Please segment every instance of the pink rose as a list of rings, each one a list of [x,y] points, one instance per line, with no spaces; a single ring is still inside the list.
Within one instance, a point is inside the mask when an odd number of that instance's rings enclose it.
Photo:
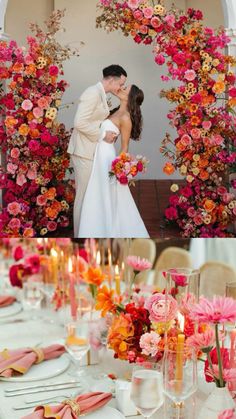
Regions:
[[[225,193],[222,198],[223,198],[223,202],[227,204],[231,202],[234,198],[234,195],[230,193]]]
[[[150,315],[150,320],[156,322],[168,322],[172,320],[176,317],[178,306],[177,301],[170,295],[160,293],[156,293],[149,297],[146,301],[144,307],[149,311]]]
[[[13,230],[19,230],[19,229],[21,225],[21,224],[20,220],[16,218],[12,218],[8,224],[9,228]],[[17,260],[16,258],[15,260]]]
[[[27,99],[23,101],[21,107],[26,111],[30,111],[33,107],[33,103],[28,99]]]
[[[49,72],[50,76],[57,76],[59,72],[59,68],[55,65],[51,65],[49,68]]]
[[[7,166],[7,173],[11,174],[15,174],[16,171],[18,167],[17,165],[10,163],[8,163]]]
[[[192,66],[193,70],[197,71],[197,70],[201,68],[201,64],[200,61],[197,60],[193,62]]]
[[[158,344],[161,339],[161,338],[156,332],[152,331],[150,333],[146,333],[141,336],[139,344],[142,350],[142,353],[145,355],[153,357],[157,354],[158,350]]]
[[[15,159],[17,159],[19,157],[20,153],[20,152],[19,148],[16,148],[16,147],[12,149],[10,155],[11,153],[11,157]]]
[[[196,77],[196,72],[193,70],[187,70],[185,73],[185,79],[188,81],[193,81]]]
[[[160,24],[160,20],[156,17],[153,17],[151,20],[151,24],[154,29],[158,28]]]
[[[161,54],[157,54],[155,57],[155,62],[159,65],[163,65],[165,62],[165,57]]]
[[[153,15],[153,8],[151,7],[147,7],[143,9],[143,13],[145,18],[150,19]]]
[[[145,25],[141,25],[139,29],[139,31],[140,33],[145,35],[146,34],[148,33],[148,27]]]
[[[203,222],[201,215],[196,215],[193,219],[194,223],[197,225],[201,225]]]
[[[188,146],[190,146],[192,142],[192,140],[190,136],[186,134],[184,134],[181,138],[181,143],[182,141],[183,145]]]
[[[211,121],[203,121],[202,126],[205,130],[209,130],[210,129],[212,125]]]
[[[173,26],[175,22],[175,16],[171,14],[169,15],[167,15],[164,19],[164,20],[168,25]]]
[[[135,10],[133,13],[134,18],[137,20],[142,20],[143,16],[143,12],[142,14],[141,10]]]
[[[217,193],[220,195],[222,195],[226,193],[227,193],[227,191],[226,187],[222,186],[219,186],[217,189]]]
[[[26,64],[29,65],[29,64],[33,64],[34,62],[33,57],[28,54],[27,54],[24,59]]]
[[[27,175],[28,179],[29,179],[33,180],[37,178],[37,173],[36,169],[32,169],[32,168],[28,170]]]
[[[37,102],[39,108],[43,109],[47,109],[48,108],[50,104],[49,102],[49,98],[45,97],[41,97]]]
[[[200,129],[196,128],[195,128],[190,131],[192,138],[197,139],[199,139],[201,135],[201,133]]]
[[[35,107],[33,110],[33,114],[37,119],[42,117],[44,112],[42,111],[44,110],[39,107]]]
[[[50,221],[47,223],[47,227],[48,231],[55,231],[57,228],[57,223],[54,221]]]
[[[189,207],[191,208],[188,208],[187,212],[188,216],[192,218],[195,217],[196,213],[195,209],[193,207]]]
[[[45,206],[47,202],[47,199],[42,195],[38,195],[36,200],[37,204],[37,205],[41,206]]]
[[[137,9],[140,3],[140,0],[128,0],[128,7],[132,9]]]
[[[17,185],[22,186],[23,186],[23,184],[27,182],[27,180],[24,174],[18,174],[16,180]]]
[[[11,202],[13,203],[9,203],[7,207],[7,210],[10,214],[15,216],[19,214],[20,212],[21,214],[21,208],[20,204],[16,202]]]

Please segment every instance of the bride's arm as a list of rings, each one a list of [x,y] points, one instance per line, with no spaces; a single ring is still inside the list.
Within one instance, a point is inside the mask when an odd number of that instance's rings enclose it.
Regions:
[[[121,148],[120,153],[124,152],[127,153],[129,149],[129,145],[132,128],[132,124],[130,118],[128,117],[123,117],[120,124],[121,140]]]

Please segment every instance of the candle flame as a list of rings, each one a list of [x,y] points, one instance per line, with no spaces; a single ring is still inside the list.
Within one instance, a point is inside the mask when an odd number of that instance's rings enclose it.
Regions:
[[[53,247],[50,252],[50,253],[53,258],[57,258],[58,257],[58,253],[57,252]]]
[[[71,273],[73,272],[73,267],[72,258],[69,258],[68,261],[68,272]]]
[[[181,331],[184,332],[184,328],[185,320],[184,316],[179,312],[178,315],[178,320],[179,326]]]
[[[112,266],[112,258],[110,249],[108,249],[108,265],[111,266]]]
[[[101,255],[100,251],[98,251],[96,257],[96,264],[99,265],[101,264]]]
[[[115,275],[118,276],[119,276],[119,266],[117,265],[115,265]]]

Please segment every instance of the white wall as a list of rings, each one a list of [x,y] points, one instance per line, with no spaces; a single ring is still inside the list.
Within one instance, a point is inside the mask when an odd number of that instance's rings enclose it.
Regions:
[[[166,116],[171,106],[166,100],[159,98],[159,91],[168,85],[161,82],[160,77],[164,72],[164,67],[160,67],[155,64],[153,55],[150,47],[137,45],[130,39],[117,32],[108,35],[104,30],[95,29],[96,8],[97,0],[54,0],[54,8],[59,9],[66,9],[66,15],[63,22],[66,32],[59,36],[60,41],[79,47],[80,51],[80,58],[74,58],[65,65],[65,79],[69,81],[70,87],[63,98],[65,103],[76,102],[68,109],[61,111],[61,118],[68,127],[72,126],[78,98],[82,92],[87,86],[95,83],[100,80],[103,67],[113,63],[119,63],[128,71],[129,83],[134,83],[144,90],[145,96],[143,107],[144,126],[143,137],[140,143],[132,142],[130,150],[135,153],[145,155],[151,160],[146,178],[166,178],[162,171],[163,161],[160,156],[159,149],[161,141],[167,131],[175,133],[169,126]],[[45,19],[45,15],[49,14],[53,4],[53,0],[40,0],[36,2],[31,0],[9,0],[6,19],[6,31],[21,44],[28,33],[27,22],[36,20],[41,24]],[[223,24],[223,14],[219,0],[176,0],[175,5],[182,8],[189,7],[201,8],[206,15],[206,24],[210,25]],[[174,1],[168,0],[165,5],[169,7]],[[84,47],[80,47],[80,41],[86,42]]]

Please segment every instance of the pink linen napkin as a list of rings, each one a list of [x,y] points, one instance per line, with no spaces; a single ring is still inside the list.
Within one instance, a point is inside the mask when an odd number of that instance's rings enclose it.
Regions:
[[[56,358],[60,356],[65,352],[65,347],[62,345],[56,344],[43,348],[24,348],[15,350],[11,350],[5,349],[0,353],[0,376],[5,377],[10,377],[14,375],[25,374],[30,368],[34,364],[40,363],[45,360],[48,360]]]
[[[64,401],[60,404],[56,406],[39,406],[35,408],[34,412],[28,415],[21,418],[22,419],[44,419],[48,418],[53,419],[76,419],[84,415],[94,411],[103,406],[110,401],[112,397],[112,393],[93,392],[77,396],[75,399],[69,399]]]
[[[12,296],[8,295],[9,296],[0,296],[0,308],[2,308],[8,306],[12,304],[16,301],[16,298]]]

